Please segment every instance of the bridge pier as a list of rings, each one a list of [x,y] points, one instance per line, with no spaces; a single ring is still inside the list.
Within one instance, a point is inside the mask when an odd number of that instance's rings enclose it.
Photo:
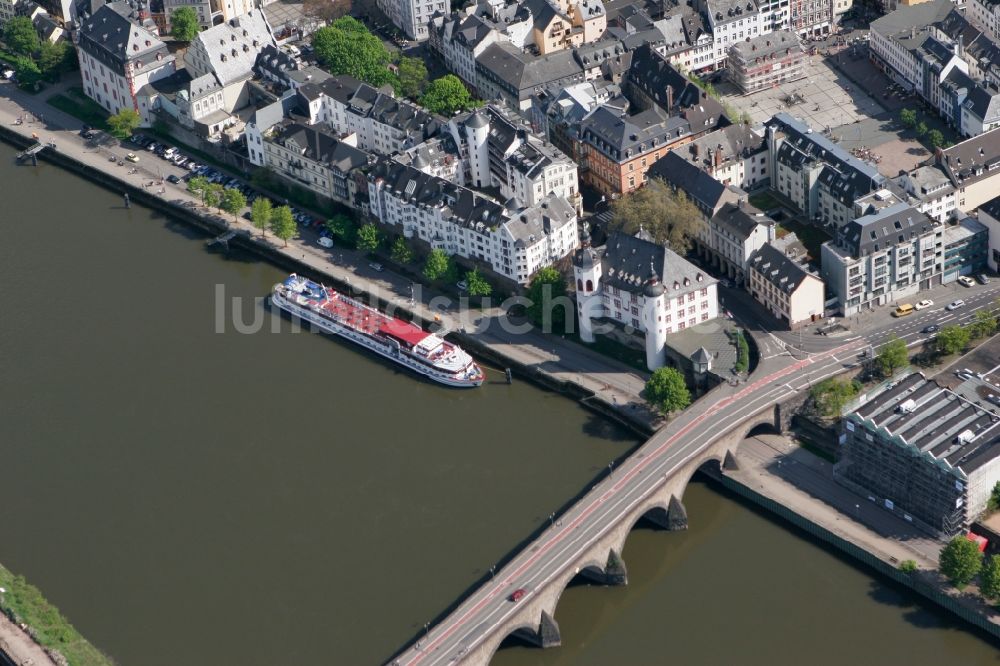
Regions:
[[[667,529],[671,531],[685,530],[688,529],[688,518],[686,510],[683,504],[676,496],[672,495],[669,504],[667,515]]]
[[[586,567],[579,571],[579,575],[597,584],[608,586],[627,585],[627,571],[624,562],[619,554],[614,549],[610,549],[606,567],[602,570],[595,566]]]
[[[547,611],[542,611],[539,626],[536,632],[529,629],[518,629],[513,635],[522,640],[532,645],[543,648],[557,647],[561,645],[561,636],[558,624],[549,614]]]
[[[734,455],[731,451],[727,451],[725,455],[724,461],[722,466],[723,470],[732,471],[738,471],[740,467]]]

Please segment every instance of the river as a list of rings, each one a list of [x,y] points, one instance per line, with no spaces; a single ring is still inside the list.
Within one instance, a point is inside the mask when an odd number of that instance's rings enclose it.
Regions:
[[[520,381],[508,386],[496,370],[481,390],[458,392],[420,381],[343,343],[281,327],[240,334],[230,320],[233,296],[243,299],[242,318],[249,322],[281,271],[246,256],[208,253],[202,236],[139,206],[125,210],[119,197],[48,165],[14,168],[11,148],[0,145],[0,280],[0,393],[1,563],[37,584],[89,639],[122,664],[375,664],[421,629],[636,440],[570,401]],[[623,589],[572,588],[558,608],[565,647],[545,652],[514,647],[500,651],[495,664],[659,663],[668,644],[674,663],[791,663],[829,660],[983,663],[996,657],[993,646],[831,554],[699,483],[686,496],[693,529],[680,535],[638,530],[625,547],[631,585]],[[226,291],[225,332],[216,332],[217,288]]]

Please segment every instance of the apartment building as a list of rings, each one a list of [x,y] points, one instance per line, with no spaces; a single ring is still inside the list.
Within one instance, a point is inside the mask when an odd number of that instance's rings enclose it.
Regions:
[[[337,138],[335,130],[322,124],[311,126],[289,121],[275,128],[263,138],[264,165],[294,185],[307,189],[324,198],[344,204],[353,208],[358,207],[357,196],[359,192],[356,174],[374,161],[373,156]],[[367,194],[367,187],[360,191]]]
[[[489,23],[474,14],[466,16],[460,13],[455,13],[449,16],[435,15],[430,25],[428,45],[433,52],[437,53],[446,66],[469,86],[476,86],[476,60],[488,46],[502,39],[501,33]]]
[[[368,173],[370,215],[407,238],[418,238],[433,248],[479,263],[501,276],[523,285],[540,269],[570,254],[579,245],[576,210],[566,200],[555,195],[546,196],[537,206],[512,210],[488,197],[454,183],[424,173],[413,167],[388,158],[382,158]]]
[[[734,44],[751,39],[770,31],[773,20],[764,20],[756,0],[695,0],[693,6],[705,16],[713,38],[713,50],[712,67],[725,67],[730,49]]]
[[[987,245],[987,257],[986,261],[988,268],[994,272],[1000,272],[1000,195],[980,206],[978,213],[978,221],[986,227],[988,236]]]
[[[427,40],[429,34],[429,23],[436,13],[447,14],[450,10],[450,3],[446,0],[375,0],[377,5],[393,23],[399,28],[411,39],[419,41]]]
[[[170,18],[175,11],[182,7],[191,7],[197,13],[200,25],[203,30],[227,21],[241,15],[249,13],[258,6],[253,0],[162,0],[166,23],[166,28],[170,30]]]
[[[737,202],[724,204],[717,213],[707,221],[708,232],[698,243],[700,252],[718,273],[732,280],[739,285],[745,284],[748,277],[748,264],[752,255],[765,245],[775,239],[775,222],[758,209],[746,202],[745,197],[740,197]]]
[[[302,108],[308,111],[309,124],[326,123],[341,135],[357,134],[357,147],[364,151],[384,155],[390,155],[412,147],[432,137],[440,130],[441,122],[422,108],[346,75],[328,77],[320,82],[310,81],[299,86],[296,90]]]
[[[648,177],[661,179],[676,192],[683,192],[700,211],[706,223],[712,218],[727,204],[737,204],[741,197],[747,196],[744,191],[733,185],[727,185],[712,177],[709,171],[689,161],[682,156],[683,150],[677,150],[668,152],[649,169]],[[702,235],[700,241],[708,246],[709,237]],[[707,232],[707,226],[703,229]]]
[[[1000,3],[996,0],[968,0],[966,12],[971,18],[975,22],[986,29],[992,39],[1000,41]]]
[[[989,229],[973,217],[965,217],[952,224],[944,226],[943,242],[944,246],[944,257],[942,279],[943,284],[954,282],[961,276],[971,276],[983,273],[987,264],[989,237]]]
[[[943,222],[952,217],[956,207],[956,188],[952,185],[951,181],[942,169],[935,165],[924,165],[900,174],[896,179],[896,183],[911,199],[911,203],[921,212],[936,220]]]
[[[763,134],[758,134],[747,124],[737,124],[728,126],[702,136],[686,144],[674,152],[708,174],[717,181],[726,186],[733,185],[748,191],[753,190],[769,181],[767,148]]]
[[[975,378],[952,390],[915,372],[872,398],[844,417],[838,428],[842,454],[834,469],[834,477],[841,483],[862,495],[873,496],[881,507],[937,536],[950,536],[966,528],[985,508],[993,488],[1000,479],[1000,421],[997,408],[980,397],[977,388],[983,384]]]
[[[938,149],[935,158],[937,165],[942,169],[956,189],[955,207],[964,212],[970,213],[986,202],[994,198],[1000,187],[1000,127],[968,139],[946,149]]]
[[[848,316],[864,309],[895,302],[940,284],[943,270],[943,225],[903,201],[854,220],[838,230],[835,240],[824,243],[822,247],[822,276],[832,294],[838,298],[842,314]]]
[[[747,289],[755,300],[762,305],[789,330],[794,330],[822,318],[825,310],[825,288],[822,280],[808,271],[800,264],[770,243],[765,243],[751,254],[746,268],[748,273]]]

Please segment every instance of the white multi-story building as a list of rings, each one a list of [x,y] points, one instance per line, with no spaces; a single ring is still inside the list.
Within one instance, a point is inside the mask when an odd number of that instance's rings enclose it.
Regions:
[[[579,245],[576,210],[564,199],[555,195],[546,196],[538,205],[513,211],[488,197],[389,158],[383,158],[368,172],[369,214],[408,238],[419,238],[431,247],[484,265],[495,273],[522,285],[527,283],[538,270],[570,254]]]
[[[334,76],[319,82],[304,83],[295,90],[303,107],[307,109],[310,124],[327,123],[340,135],[357,134],[357,144],[360,149],[383,155],[390,155],[415,146],[436,134],[441,124],[436,118],[420,107],[376,89],[349,76]]]
[[[113,114],[127,108],[141,112],[138,99],[138,91],[151,82],[171,76],[176,70],[175,58],[164,43],[151,32],[130,20],[131,8],[124,3],[118,2],[102,6],[80,25],[77,48],[84,91],[103,108]]]
[[[988,234],[987,265],[994,272],[1000,271],[1000,195],[980,206],[978,213],[978,221],[987,228]]]
[[[464,16],[459,13],[448,16],[436,16],[431,23],[429,35],[429,46],[439,54],[445,65],[469,86],[474,86],[476,82],[476,58],[490,45],[503,38],[499,32],[488,23],[475,15]]]
[[[713,66],[720,67],[727,61],[730,48],[737,42],[744,42],[766,32],[770,32],[773,21],[764,21],[757,0],[697,0],[696,6],[705,15],[713,37]]]
[[[991,37],[995,40],[1000,40],[1000,1],[996,0],[970,0],[967,5],[967,12],[976,23],[985,28]]]
[[[896,180],[897,185],[915,201],[914,206],[921,212],[936,220],[943,222],[952,217],[956,207],[956,189],[946,174],[937,165],[924,165],[900,174]]]
[[[654,370],[665,365],[667,336],[718,317],[717,281],[669,249],[641,238],[617,232],[610,235],[602,251],[592,249],[587,240],[574,256],[574,276],[576,284],[578,321],[583,342],[593,342],[601,324],[629,328],[644,335],[647,367]]]
[[[276,47],[276,41],[262,9],[255,9],[249,13],[238,16],[202,32],[191,42],[184,56],[185,64],[193,79],[209,74],[214,75],[224,90],[225,109],[232,110],[246,106],[248,95],[243,83],[253,77],[253,69],[259,55],[266,46]]]
[[[709,259],[722,275],[732,279],[738,284],[743,284],[747,278],[747,266],[751,256],[764,245],[775,239],[775,222],[759,210],[748,203],[741,197],[737,203],[727,203],[711,218],[707,221],[707,234],[703,234],[700,245],[703,251],[707,250]]]
[[[903,201],[854,220],[838,230],[836,240],[822,244],[822,275],[828,287],[838,298],[842,314],[848,316],[866,308],[882,305],[913,295],[941,283],[943,268],[943,226]]]
[[[467,115],[453,118],[447,125],[447,130],[458,149],[463,165],[461,183],[477,188],[498,187],[503,199],[515,199],[520,206],[533,207],[552,193],[578,206],[580,202],[577,165],[553,145],[534,135],[523,122],[496,106],[491,105]]]
[[[767,146],[762,135],[755,132],[749,125],[744,124],[728,125],[721,129],[704,135],[671,151],[708,173],[712,178],[726,186],[732,185],[748,191],[752,191],[769,179]]]
[[[772,244],[767,243],[754,252],[748,262],[748,292],[777,319],[790,329],[794,330],[822,318],[825,310],[824,282]]]
[[[450,11],[450,0],[377,0],[378,7],[389,17],[393,24],[400,28],[409,38],[420,41],[427,39],[429,34],[428,25],[433,16],[437,13],[446,14]]]

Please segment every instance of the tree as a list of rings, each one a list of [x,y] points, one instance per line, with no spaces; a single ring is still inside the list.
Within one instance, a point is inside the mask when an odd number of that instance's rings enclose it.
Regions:
[[[355,241],[356,229],[350,217],[343,214],[337,214],[327,221],[326,228],[330,231],[331,235],[338,239],[343,245],[352,245]]]
[[[432,281],[446,276],[451,270],[451,258],[441,249],[434,249],[428,255],[426,259],[423,271],[423,275]]]
[[[234,216],[234,221],[240,212],[247,204],[246,197],[239,189],[231,188],[226,188],[222,194],[221,203],[221,209]]]
[[[202,176],[194,176],[187,182],[187,191],[201,196],[202,193],[209,184],[207,179]]]
[[[107,122],[112,134],[116,137],[120,139],[130,136],[141,123],[141,119],[138,112],[132,108],[125,108],[117,113],[108,117]]]
[[[479,272],[478,268],[474,268],[473,270],[468,272],[465,277],[468,293],[472,296],[486,297],[491,295],[492,291],[492,286]]]
[[[733,368],[740,373],[746,373],[749,369],[749,346],[743,331],[738,330],[735,337],[735,341],[737,349],[737,358]]]
[[[988,500],[987,507],[988,512],[992,513],[1000,510],[1000,482],[997,482],[991,492],[991,496]]]
[[[475,104],[468,90],[459,78],[452,74],[448,74],[432,81],[427,87],[421,99],[421,104],[432,112],[447,116],[451,116],[458,111],[474,108]]]
[[[894,334],[884,345],[878,355],[877,360],[883,375],[887,377],[892,375],[896,370],[904,366],[908,363],[908,351],[905,342],[896,336]]]
[[[287,242],[294,234],[296,230],[296,224],[291,209],[287,206],[283,206],[273,209],[270,226],[273,234],[284,242],[284,246],[287,247]]]
[[[970,339],[970,332],[967,328],[956,325],[950,325],[942,328],[938,333],[935,341],[938,351],[947,355],[958,353],[965,349]]]
[[[406,240],[404,237],[400,236],[394,241],[391,252],[391,257],[394,262],[398,264],[410,264],[413,260],[413,253]]]
[[[29,56],[39,49],[40,41],[31,19],[25,16],[16,16],[8,20],[4,28],[3,37],[8,48],[15,54]]]
[[[568,300],[566,296],[567,286],[565,278],[556,268],[549,266],[541,269],[532,277],[531,282],[526,294],[529,301],[527,312],[529,317],[546,332],[564,325]],[[564,304],[560,308],[560,301]]]
[[[926,124],[922,121],[916,125],[916,133],[919,137],[923,137],[928,132],[928,128]]]
[[[218,207],[221,205],[223,192],[223,186],[217,183],[208,183],[201,192],[204,205],[209,208]]]
[[[69,57],[73,55],[71,43],[64,41],[53,43],[46,40],[40,46],[37,64],[42,74],[50,80],[55,80],[61,72],[70,71],[69,62]]]
[[[690,248],[692,238],[696,236],[701,218],[701,213],[682,190],[675,191],[660,179],[651,178],[646,185],[614,201],[611,207],[612,218],[609,227],[612,231],[620,231],[631,235],[637,233],[640,228],[651,234],[656,243],[668,243],[673,251],[683,256]]]
[[[346,74],[367,82],[375,86],[381,86],[393,82],[395,76],[386,68],[391,60],[391,55],[382,42],[368,31],[363,24],[351,17],[345,16],[335,21],[329,26],[321,28],[312,34],[312,44],[318,59],[334,74]]]
[[[372,222],[364,225],[358,230],[356,242],[357,249],[370,253],[374,252],[378,247],[381,241],[380,235],[377,227]]]
[[[251,219],[253,226],[261,231],[261,237],[263,238],[266,230],[270,224],[273,210],[271,201],[265,197],[258,197],[253,203],[251,209]]]
[[[200,23],[199,18],[195,10],[189,6],[183,6],[173,11],[170,15],[171,36],[178,40],[188,42],[193,41],[200,31]]]
[[[918,569],[917,563],[913,559],[908,559],[901,562],[898,569],[904,573],[911,574],[915,573]]]
[[[902,125],[907,128],[912,128],[916,125],[917,119],[917,115],[915,111],[909,108],[905,108],[900,111],[899,117]]]
[[[980,591],[983,597],[990,600],[994,600],[1000,597],[1000,555],[994,555],[985,561],[980,573]]]
[[[821,382],[812,388],[811,396],[822,414],[829,417],[840,417],[844,406],[857,395],[861,387],[860,382],[843,379],[830,378]]]
[[[654,371],[645,385],[644,395],[645,399],[665,413],[676,411],[686,408],[690,403],[690,394],[685,382],[683,374],[673,367],[662,367]]]
[[[325,23],[328,23],[348,14],[351,8],[351,0],[304,0],[302,10],[305,16],[316,19]]]
[[[971,581],[979,572],[982,566],[982,555],[977,544],[969,539],[963,534],[956,536],[942,549],[939,559],[939,566],[941,573],[947,577],[955,587],[961,589]]]
[[[428,82],[428,71],[423,60],[419,58],[403,57],[400,61],[398,66],[399,88],[401,94],[407,97],[416,98],[422,93]]]
[[[993,335],[997,329],[997,319],[995,315],[986,310],[980,310],[975,313],[972,321],[968,325],[967,329],[972,339],[976,339]]]
[[[33,59],[26,56],[17,56],[14,60],[14,68],[16,72],[18,82],[21,87],[27,89],[35,89],[42,76],[41,71]]]
[[[939,130],[935,129],[931,129],[927,134],[927,142],[932,148],[936,148],[942,146],[944,142],[944,139],[942,134]]]

